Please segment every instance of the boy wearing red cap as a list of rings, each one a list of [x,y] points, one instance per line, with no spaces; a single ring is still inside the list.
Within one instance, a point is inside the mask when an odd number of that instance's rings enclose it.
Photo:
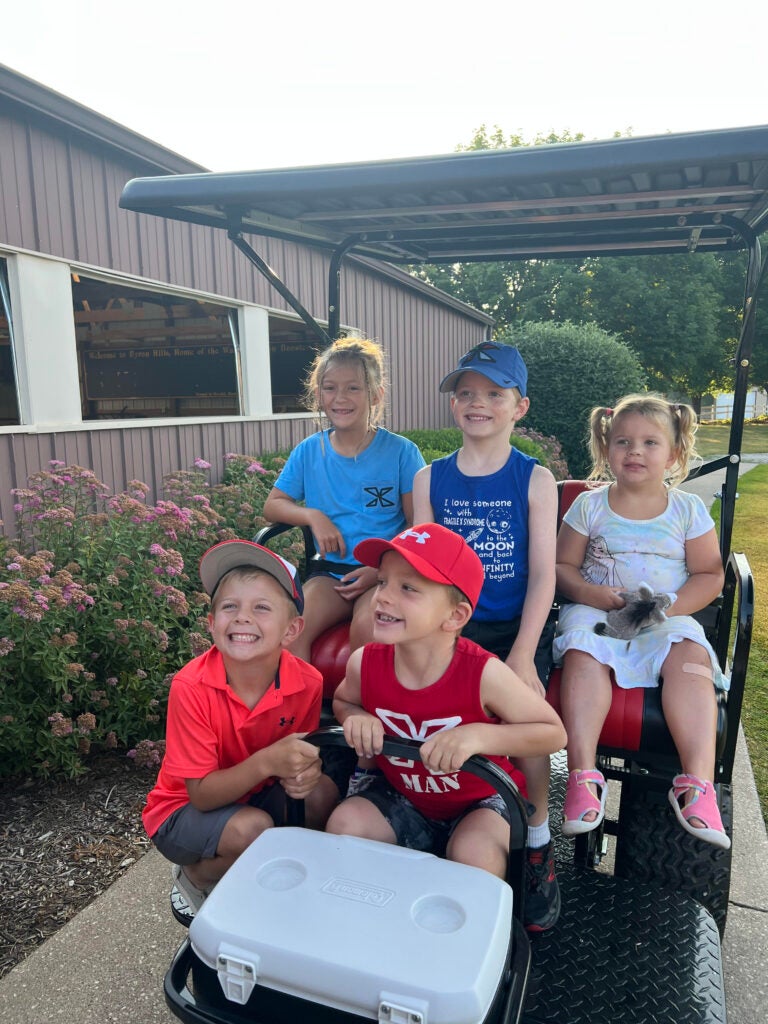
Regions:
[[[435,520],[462,535],[484,563],[485,583],[465,635],[503,660],[533,690],[542,695],[552,661],[553,628],[547,625],[555,592],[555,556],[557,505],[556,483],[550,471],[510,444],[510,434],[529,409],[527,367],[518,349],[508,345],[486,341],[467,352],[440,383],[440,392],[451,393],[451,409],[456,423],[463,433],[461,449],[421,470],[414,479],[414,517],[421,521]],[[525,774],[533,809],[528,824],[526,928],[532,932],[550,929],[559,917],[560,901],[548,815],[550,765],[547,757],[518,760],[517,764]]]
[[[360,757],[375,757],[383,774],[335,808],[326,831],[357,836],[431,852],[505,876],[510,825],[504,801],[488,783],[458,769],[471,754],[484,754],[505,770],[525,793],[523,776],[511,766],[508,757],[542,755],[561,749],[566,733],[556,713],[504,663],[459,634],[471,615],[484,581],[481,561],[460,536],[439,525],[427,522],[408,529],[391,541],[372,539],[357,544],[354,553],[359,562],[379,569],[374,599],[374,642],[352,653],[346,675],[336,692],[333,709],[349,743]],[[422,739],[421,762],[386,758],[381,755],[384,734]]]
[[[319,725],[322,690],[321,674],[286,650],[303,628],[303,596],[295,568],[276,554],[250,541],[233,540],[215,545],[202,556],[199,575],[211,601],[208,623],[214,645],[179,671],[172,682],[168,704],[165,754],[154,789],[149,793],[142,817],[145,828],[157,848],[172,862],[175,887],[187,905],[182,912],[192,916],[224,872],[263,830],[285,821],[286,797],[306,798],[307,822],[321,828],[338,795],[335,785],[323,775],[318,749],[301,738]]]

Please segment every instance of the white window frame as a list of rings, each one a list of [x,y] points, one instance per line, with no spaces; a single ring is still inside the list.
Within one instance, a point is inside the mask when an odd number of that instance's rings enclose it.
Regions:
[[[280,309],[247,303],[241,300],[109,270],[31,251],[0,246],[0,254],[6,259],[14,334],[20,426],[0,427],[0,433],[124,429],[197,423],[240,422],[245,419],[288,420],[310,418],[311,412],[272,413],[269,322],[271,316],[303,323],[299,317]],[[239,336],[241,377],[241,414],[227,416],[163,417],[99,420],[83,420],[82,415],[71,282],[72,273],[112,283],[225,305],[236,310]]]

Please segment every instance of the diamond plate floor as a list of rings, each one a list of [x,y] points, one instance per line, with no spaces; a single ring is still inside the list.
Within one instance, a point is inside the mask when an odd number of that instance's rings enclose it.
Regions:
[[[619,1020],[624,1024],[721,1024],[726,1021],[719,936],[713,918],[693,900],[668,892],[661,893],[646,885],[568,866],[559,871],[563,908],[559,923],[552,931],[532,938],[533,958],[529,991],[523,1018],[526,1024],[582,1024]]]
[[[561,919],[551,932],[532,937],[532,970],[523,1019],[526,1024],[588,1024],[605,1021],[641,1024],[721,1024],[726,1021],[720,938],[712,916],[690,898],[643,883],[614,878],[610,873],[576,868],[573,864],[573,842],[560,834],[559,825],[567,771],[563,753],[552,758],[552,788],[550,814],[562,900]]]

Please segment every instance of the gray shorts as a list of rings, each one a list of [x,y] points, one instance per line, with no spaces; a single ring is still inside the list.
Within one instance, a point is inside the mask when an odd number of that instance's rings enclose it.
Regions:
[[[521,616],[509,622],[479,622],[471,619],[462,630],[462,635],[497,656],[500,660],[505,661],[519,632]],[[555,621],[547,621],[539,639],[534,657],[534,663],[540,680],[546,689],[553,662],[552,645],[555,633]]]
[[[215,856],[224,829],[229,819],[238,811],[247,806],[257,807],[269,814],[275,825],[285,824],[286,815],[286,795],[280,783],[275,783],[253,795],[247,803],[234,803],[208,811],[200,811],[189,803],[176,810],[163,823],[152,838],[153,843],[166,858],[176,864],[189,865]]]
[[[408,798],[397,791],[382,777],[377,777],[356,796],[371,802],[379,810],[393,830],[398,845],[423,852],[428,852],[443,856],[453,831],[466,816],[476,810],[486,808],[498,813],[509,825],[510,821],[508,808],[500,794],[495,793],[474,803],[455,818],[442,820],[428,818],[418,811]]]

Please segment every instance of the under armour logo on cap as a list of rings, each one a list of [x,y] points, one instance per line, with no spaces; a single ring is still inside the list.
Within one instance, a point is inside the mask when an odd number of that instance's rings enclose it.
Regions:
[[[390,551],[398,553],[422,576],[434,582],[454,586],[464,594],[474,610],[484,579],[482,563],[475,552],[460,535],[437,523],[417,524],[404,531],[391,541],[376,538],[359,542],[354,549],[354,557],[363,564],[378,568],[384,554]]]
[[[422,544],[426,543],[426,541],[430,536],[429,532],[423,531],[420,533],[410,528],[399,535],[399,539],[404,539],[408,537],[412,537],[415,538],[417,543]]]

